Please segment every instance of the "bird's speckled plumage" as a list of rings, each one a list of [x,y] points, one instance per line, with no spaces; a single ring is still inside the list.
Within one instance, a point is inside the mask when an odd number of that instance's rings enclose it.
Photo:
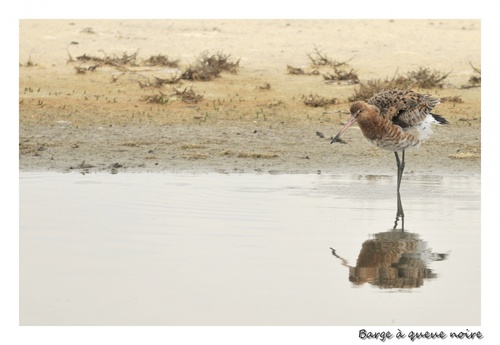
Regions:
[[[391,151],[401,151],[418,145],[432,134],[431,123],[444,124],[449,123],[442,117],[430,112],[439,103],[439,99],[426,94],[422,94],[409,90],[386,90],[375,95],[366,102],[358,101],[351,104],[350,111],[352,116],[348,123],[333,140],[338,140],[339,136],[356,121],[363,134],[372,144]]]
[[[381,115],[404,129],[417,125],[424,121],[427,116],[436,105],[440,103],[439,99],[426,94],[420,94],[412,91],[404,90],[386,90],[376,94],[367,101],[367,103],[375,106],[380,109]]]

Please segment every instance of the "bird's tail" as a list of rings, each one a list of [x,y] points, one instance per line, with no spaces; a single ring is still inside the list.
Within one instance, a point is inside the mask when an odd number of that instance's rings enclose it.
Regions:
[[[442,116],[436,114],[430,113],[430,114],[437,123],[438,124],[442,125],[449,124],[449,122]]]

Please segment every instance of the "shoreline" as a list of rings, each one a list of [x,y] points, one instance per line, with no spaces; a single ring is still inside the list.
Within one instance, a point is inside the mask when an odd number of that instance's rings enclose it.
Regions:
[[[89,172],[147,172],[300,173],[395,174],[396,166],[393,153],[370,146],[355,125],[343,135],[346,145],[330,144],[328,138],[339,130],[348,117],[349,98],[360,84],[325,81],[324,76],[332,71],[326,66],[312,67],[308,55],[316,48],[336,61],[348,61],[348,66],[358,74],[361,82],[392,77],[397,70],[400,76],[424,66],[429,69],[450,72],[443,87],[414,90],[444,99],[457,99],[439,104],[434,110],[451,122],[449,126],[437,126],[432,137],[419,148],[407,151],[406,174],[481,174],[481,87],[463,88],[474,73],[470,65],[480,67],[480,20],[249,20],[166,20],[162,21],[96,20],[20,20],[19,112],[19,171]],[[185,68],[203,51],[222,51],[240,64],[237,73],[224,72],[210,81],[182,81],[173,85],[151,86],[153,80],[171,77],[172,67],[139,65],[94,65],[76,59],[80,56],[121,56],[124,52],[137,53],[139,59],[165,54],[180,61],[180,68]],[[321,106],[309,106],[303,101],[311,96],[336,100]],[[305,74],[298,75],[287,72],[287,65],[302,70]],[[195,96],[187,102],[182,100],[182,92],[192,91]]]

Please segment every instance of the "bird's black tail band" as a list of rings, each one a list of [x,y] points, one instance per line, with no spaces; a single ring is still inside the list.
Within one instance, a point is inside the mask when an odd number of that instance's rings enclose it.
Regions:
[[[449,124],[449,121],[448,121],[443,117],[439,115],[431,113],[430,115],[432,115],[432,116],[438,123],[442,125],[447,124]]]

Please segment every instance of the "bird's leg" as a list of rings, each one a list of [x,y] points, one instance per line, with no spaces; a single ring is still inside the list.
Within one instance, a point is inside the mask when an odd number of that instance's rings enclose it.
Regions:
[[[404,169],[405,165],[405,152],[403,149],[402,154],[402,159],[400,160],[399,156],[396,150],[394,153],[396,153],[395,154],[398,171],[397,172],[397,191],[399,194],[400,186]]]
[[[399,192],[399,185],[398,188],[398,212],[401,218],[402,222],[402,229],[404,232],[404,212],[403,210],[401,198]],[[401,170],[400,183],[401,183],[403,172],[403,171],[405,167],[405,152],[403,149],[402,154]]]
[[[401,219],[402,224],[402,228],[401,228],[404,232],[404,213],[401,199],[399,191],[397,193],[397,212],[395,221],[393,229],[396,229],[399,219]]]
[[[404,213],[401,200],[400,191],[400,186],[404,169],[405,165],[405,152],[403,149],[402,153],[402,157],[401,161],[400,158],[397,152],[395,150],[395,154],[398,171],[397,172],[397,211],[395,223],[393,229],[395,229],[400,218],[401,218],[402,224],[402,230],[404,230]]]

